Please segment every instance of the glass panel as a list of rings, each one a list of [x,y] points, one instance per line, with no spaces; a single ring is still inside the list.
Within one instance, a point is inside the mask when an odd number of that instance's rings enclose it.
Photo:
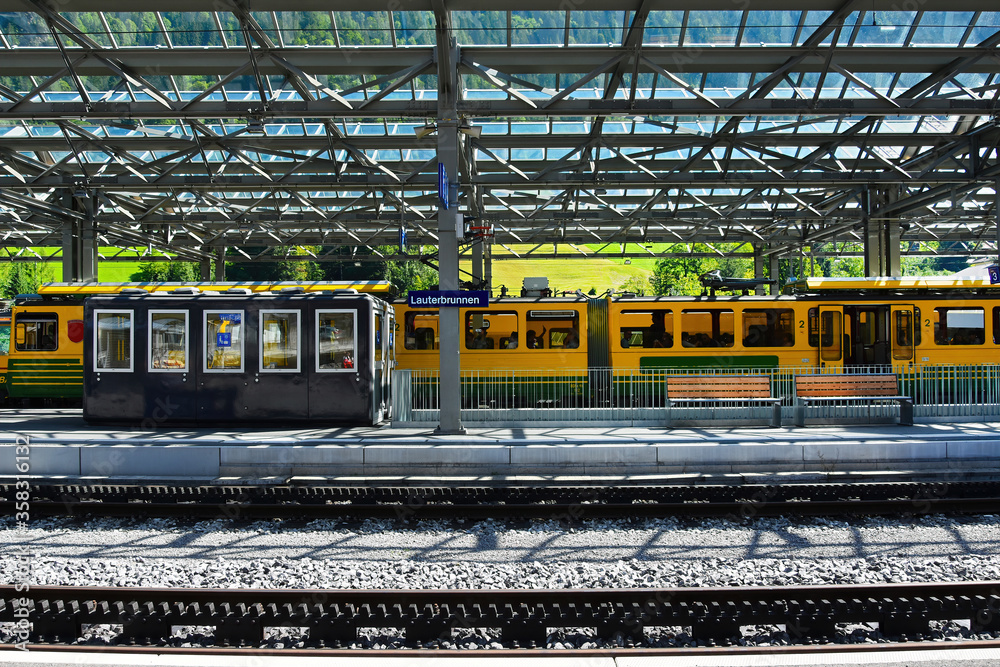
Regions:
[[[374,356],[376,362],[382,361],[383,357],[382,344],[382,316],[376,312],[374,319],[374,325],[375,329],[374,336]]]
[[[437,312],[407,312],[404,317],[404,347],[408,350],[437,350],[438,330],[439,317]]]
[[[821,314],[821,360],[826,361],[836,361],[841,359],[842,354],[841,350],[843,341],[842,320],[842,313],[835,311],[823,311]]]
[[[518,320],[516,312],[500,312],[472,311],[466,313],[466,349],[518,349]]]
[[[318,321],[317,333],[318,337],[318,350],[317,365],[319,370],[329,370],[354,369],[357,356],[356,343],[355,311],[321,311],[317,313]]]
[[[187,312],[150,312],[150,370],[187,371]]]
[[[908,360],[913,358],[913,315],[911,311],[896,311],[894,314],[894,340],[895,344],[892,351],[893,358],[899,360]]]
[[[651,348],[669,348],[673,346],[673,326],[671,310],[657,309],[648,309],[644,310],[623,310],[620,319],[620,344],[622,348],[640,347]]]
[[[300,347],[299,311],[261,311],[261,371],[299,371]]]
[[[132,318],[132,311],[112,312],[95,311],[96,324],[95,355],[95,370],[131,370]]]
[[[222,371],[243,371],[243,358],[242,311],[207,311],[205,315],[205,370]]]
[[[10,328],[8,324],[4,326],[0,327],[0,355],[6,355],[9,353],[10,337]]]
[[[681,343],[683,347],[732,347],[735,340],[734,317],[733,310],[688,310],[682,311],[681,322]]]
[[[782,347],[794,345],[794,312],[790,309],[746,309],[743,314],[743,346],[748,347]]]
[[[54,313],[31,313],[29,314],[20,314],[15,317],[15,349],[21,351],[55,351],[58,346],[58,316]]]
[[[939,345],[982,345],[985,341],[985,314],[983,308],[935,308],[935,342]]]
[[[579,344],[579,335],[578,312],[574,310],[531,310],[526,315],[526,327],[525,348],[530,349],[562,349],[565,345],[570,333],[573,332],[577,348]]]

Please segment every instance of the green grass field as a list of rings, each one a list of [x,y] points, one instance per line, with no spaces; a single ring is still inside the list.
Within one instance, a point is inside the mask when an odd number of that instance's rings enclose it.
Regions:
[[[583,259],[506,259],[493,261],[492,272],[494,293],[499,293],[500,286],[506,286],[509,294],[518,295],[525,277],[547,277],[553,293],[572,292],[579,289],[586,293],[593,287],[599,295],[608,289],[617,288],[634,276],[645,280],[650,275],[655,259],[633,259],[630,264],[625,264],[622,258],[613,258]],[[469,270],[472,263],[463,263],[462,270]]]

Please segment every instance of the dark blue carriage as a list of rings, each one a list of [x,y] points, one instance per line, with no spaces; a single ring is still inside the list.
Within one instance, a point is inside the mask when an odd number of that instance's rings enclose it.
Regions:
[[[168,293],[131,290],[120,295],[92,296],[85,301],[84,380],[83,416],[87,421],[137,423],[149,428],[168,423],[318,422],[352,424],[376,424],[389,416],[393,318],[393,309],[371,295],[339,290],[327,293],[281,293],[201,292],[188,288]]]

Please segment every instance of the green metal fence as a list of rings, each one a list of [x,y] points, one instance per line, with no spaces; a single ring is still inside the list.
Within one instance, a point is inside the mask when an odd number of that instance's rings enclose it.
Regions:
[[[666,394],[667,376],[721,375],[717,369],[663,368],[637,369],[592,369],[582,372],[568,372],[556,369],[475,371],[462,373],[462,420],[469,425],[620,425],[650,426],[702,422],[721,425],[766,424],[770,417],[769,406],[751,406],[738,400],[721,400],[704,407],[670,407]],[[841,374],[897,373],[901,394],[913,397],[916,419],[961,421],[1000,417],[1000,364],[968,366],[867,366],[838,369],[810,367],[750,368],[727,368],[724,376],[768,376],[774,396],[782,399],[784,424],[791,423],[795,376],[818,373]],[[438,373],[433,371],[396,370],[393,419],[396,424],[437,422],[439,406]],[[853,401],[846,399],[834,405],[810,408],[808,418],[835,421],[894,421],[898,416],[899,405],[893,401]]]

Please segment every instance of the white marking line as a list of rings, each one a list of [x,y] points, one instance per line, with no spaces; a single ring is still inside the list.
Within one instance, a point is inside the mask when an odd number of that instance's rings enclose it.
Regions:
[[[649,656],[619,657],[616,661],[616,667],[773,667],[809,665],[866,665],[890,664],[895,665],[936,664],[943,662],[984,661],[979,664],[1000,664],[1000,649],[962,649],[940,650],[928,649],[908,651],[883,651],[805,654],[704,656]]]

